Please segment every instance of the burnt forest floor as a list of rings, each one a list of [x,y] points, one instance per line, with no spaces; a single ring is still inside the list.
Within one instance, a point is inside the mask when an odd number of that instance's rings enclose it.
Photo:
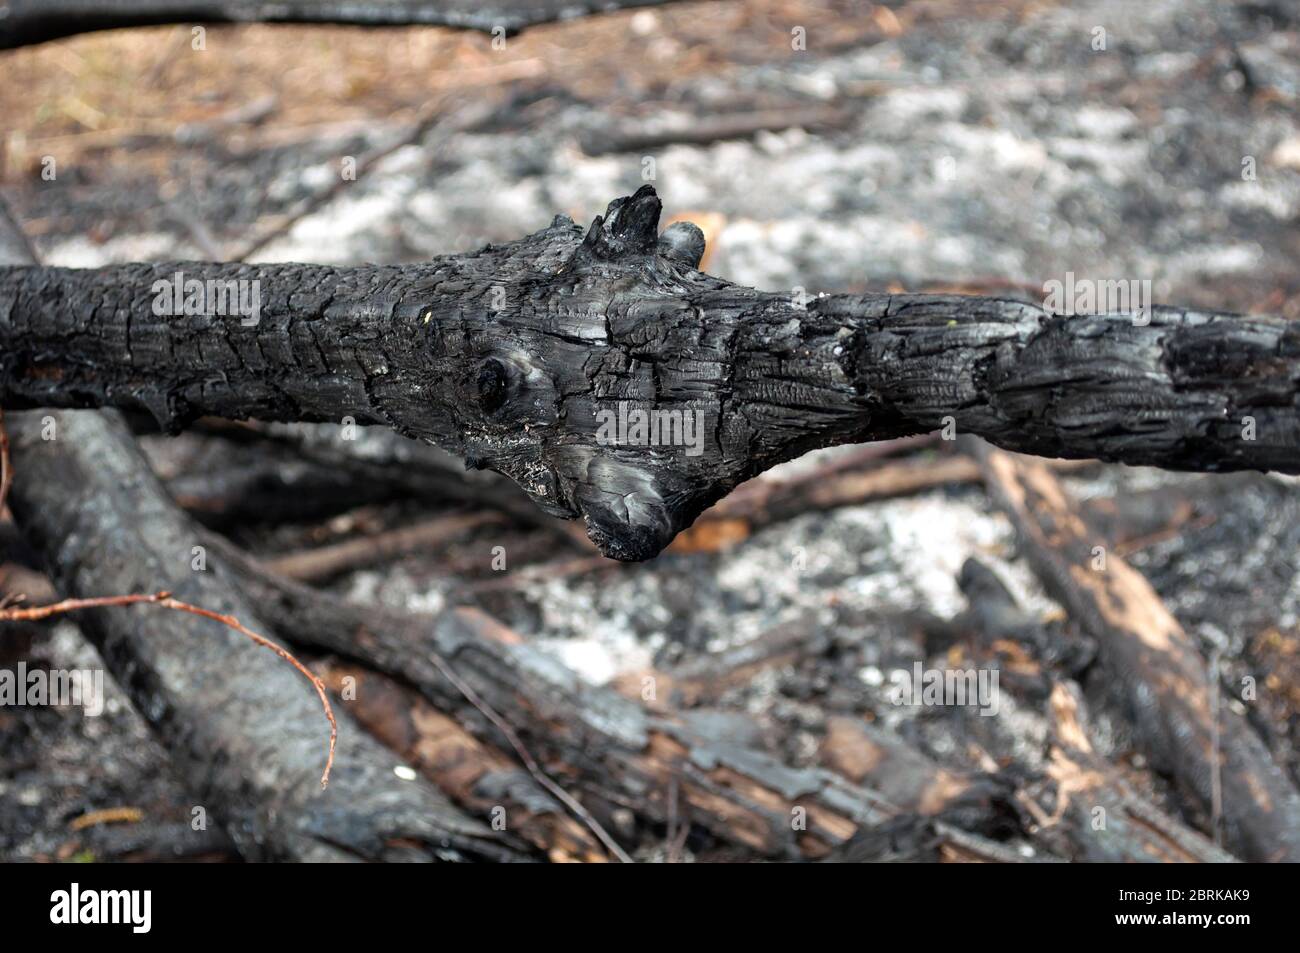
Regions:
[[[1040,297],[1043,281],[1066,275],[1152,280],[1156,300],[1227,310],[1300,315],[1300,17],[1282,1],[907,2],[876,5],[818,0],[670,5],[535,29],[494,52],[488,37],[433,29],[210,27],[205,52],[192,51],[184,27],[101,33],[0,55],[1,188],[48,264],[90,266],[137,259],[239,257],[336,263],[411,261],[521,236],[563,211],[584,222],[641,184],[650,159],[666,217],[695,220],[708,234],[707,271],[749,286],[819,292],[949,289]],[[654,562],[623,566],[557,547],[553,532],[516,522],[481,527],[446,546],[335,574],[321,583],[352,598],[420,610],[475,603],[595,683],[627,687],[644,672],[682,667],[788,623],[806,627],[813,650],[728,684],[706,706],[742,717],[747,739],[797,767],[827,762],[827,720],[840,714],[884,724],[952,770],[1042,770],[1049,732],[1034,661],[972,638],[937,639],[917,618],[953,619],[968,605],[957,578],[970,557],[986,563],[1034,618],[1086,644],[1019,554],[1012,526],[975,482],[805,513],[767,525],[690,534]],[[1300,778],[1300,490],[1295,481],[1260,475],[1200,476],[1096,465],[1062,477],[1079,499],[1119,513],[1126,553],[1201,647],[1234,697],[1244,676],[1258,679],[1258,700],[1241,708],[1294,780]],[[79,860],[178,856],[236,860],[223,835],[190,830],[190,797],[118,689],[100,718],[58,709],[0,709],[0,856]],[[332,513],[243,518],[222,529],[268,559],[399,526],[465,505],[376,496]],[[890,674],[926,666],[1015,668],[1021,677],[994,718],[966,709],[893,705]],[[1099,748],[1141,792],[1203,831],[1209,825],[1134,748],[1125,715],[1087,657],[1071,663],[1090,700]],[[214,427],[175,438],[142,438],[164,479],[254,465],[257,450]],[[94,665],[94,652],[67,621],[36,632],[28,657],[59,667]],[[945,458],[947,444],[904,445],[889,461],[852,462],[850,448],[798,460],[762,478],[779,479],[844,460],[862,468]],[[663,831],[638,826],[619,832],[640,859],[663,858]],[[698,831],[674,857],[743,859]],[[138,807],[134,823],[73,824],[89,811]],[[349,453],[393,453],[385,435],[363,434]],[[370,167],[325,198],[349,157]],[[807,28],[807,51],[791,51],[792,26]],[[513,555],[505,573],[491,567],[494,546]],[[338,439],[330,428],[304,428],[313,442]],[[1106,28],[1107,50],[1092,49],[1095,26]]]

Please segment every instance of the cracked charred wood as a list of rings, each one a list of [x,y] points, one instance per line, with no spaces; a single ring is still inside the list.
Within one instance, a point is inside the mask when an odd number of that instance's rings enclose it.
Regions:
[[[0,406],[114,406],[150,410],[166,429],[178,429],[198,416],[384,424],[510,476],[552,515],[585,518],[588,534],[607,556],[628,560],[652,558],[705,509],[744,479],[813,448],[932,431],[948,423],[1013,451],[1197,470],[1272,469],[1300,473],[1300,326],[1275,317],[1227,315],[1155,306],[1147,315],[1058,316],[1022,301],[943,295],[873,294],[803,298],[739,287],[697,271],[704,240],[698,228],[679,222],[659,236],[660,201],[650,186],[612,203],[585,233],[566,217],[522,240],[412,266],[337,268],[307,265],[133,264],[88,271],[56,268],[0,268]],[[222,296],[238,295],[247,307],[236,309]]]
[[[660,5],[671,0],[464,0],[6,0],[6,17],[0,18],[0,49],[16,47],[98,30],[172,23],[227,23],[270,22],[337,23],[369,26],[434,25],[492,32],[499,28],[513,34],[534,25],[630,7]]]
[[[1217,713],[1213,695],[1220,690],[1196,646],[1144,577],[1113,552],[1106,552],[1099,535],[1089,528],[1055,475],[1039,461],[1010,454],[972,442],[972,448],[980,457],[991,493],[1018,528],[1029,559],[1045,584],[1095,641],[1112,690],[1132,719],[1136,739],[1156,769],[1173,776],[1213,821],[1220,810],[1224,840],[1234,852],[1248,861],[1300,861],[1300,794],[1244,718],[1225,704]]]

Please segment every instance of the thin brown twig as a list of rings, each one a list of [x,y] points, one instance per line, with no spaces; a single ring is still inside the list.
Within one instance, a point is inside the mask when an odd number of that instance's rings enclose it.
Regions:
[[[546,774],[524,745],[509,723],[484,700],[480,697],[476,691],[458,675],[446,660],[435,652],[430,654],[430,659],[444,677],[481,713],[503,734],[532,777],[576,816],[583,821],[609,852],[624,863],[635,863],[631,858],[580,802]]]
[[[323,681],[303,665],[295,656],[278,644],[247,628],[233,616],[223,614],[174,599],[168,591],[149,594],[136,594],[78,599],[67,599],[44,606],[0,609],[0,621],[38,621],[60,614],[84,609],[149,604],[198,616],[220,622],[250,639],[256,644],[270,650],[289,663],[311,682],[319,697],[330,726],[330,736],[327,759],[321,779],[322,788],[327,787],[329,776],[334,760],[338,729],[336,719]]]
[[[86,812],[72,821],[68,826],[70,830],[77,832],[99,825],[115,823],[138,823],[143,819],[144,813],[140,808],[132,806],[120,806]]]

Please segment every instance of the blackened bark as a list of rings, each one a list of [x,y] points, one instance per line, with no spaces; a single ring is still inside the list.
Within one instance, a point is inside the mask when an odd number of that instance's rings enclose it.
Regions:
[[[0,18],[0,49],[22,46],[96,30],[173,23],[272,22],[342,23],[369,26],[431,25],[490,31],[500,28],[511,34],[538,24],[629,7],[663,4],[668,0],[462,0],[7,0],[8,17]]]
[[[90,270],[0,268],[0,402],[7,407],[107,405],[148,409],[169,429],[198,416],[382,423],[508,475],[554,516],[585,517],[589,534],[607,556],[648,559],[739,481],[813,448],[932,431],[949,423],[1010,450],[1196,470],[1272,469],[1300,473],[1300,328],[1279,319],[1154,308],[1149,315],[1055,316],[1022,301],[945,295],[840,295],[807,300],[739,287],[695,270],[704,244],[695,226],[679,224],[658,236],[660,202],[649,186],[613,203],[586,234],[565,216],[525,239],[416,266],[343,269],[308,265],[135,264]],[[185,316],[157,316],[154,286],[180,273],[184,279],[257,282],[260,318],[247,326],[238,314],[215,314],[209,294]],[[645,445],[630,413],[651,411],[659,422],[703,425],[698,449],[679,425],[673,446]]]

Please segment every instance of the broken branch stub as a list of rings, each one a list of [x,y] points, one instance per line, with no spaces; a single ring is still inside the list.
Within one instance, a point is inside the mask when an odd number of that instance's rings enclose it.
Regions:
[[[387,425],[510,476],[549,514],[585,518],[589,535],[606,555],[625,560],[652,558],[705,509],[744,479],[816,447],[889,438],[951,426],[1020,452],[1197,470],[1271,469],[1300,473],[1300,330],[1274,317],[1218,314],[1157,307],[1142,315],[1059,316],[1022,301],[948,295],[863,294],[810,298],[743,288],[697,271],[703,237],[685,222],[658,234],[661,203],[650,186],[615,201],[585,232],[565,216],[524,239],[418,265],[346,268],[305,265],[135,264],[89,270],[23,267],[0,269],[0,401],[5,407],[104,406],[146,408],[170,431],[200,415]]]

